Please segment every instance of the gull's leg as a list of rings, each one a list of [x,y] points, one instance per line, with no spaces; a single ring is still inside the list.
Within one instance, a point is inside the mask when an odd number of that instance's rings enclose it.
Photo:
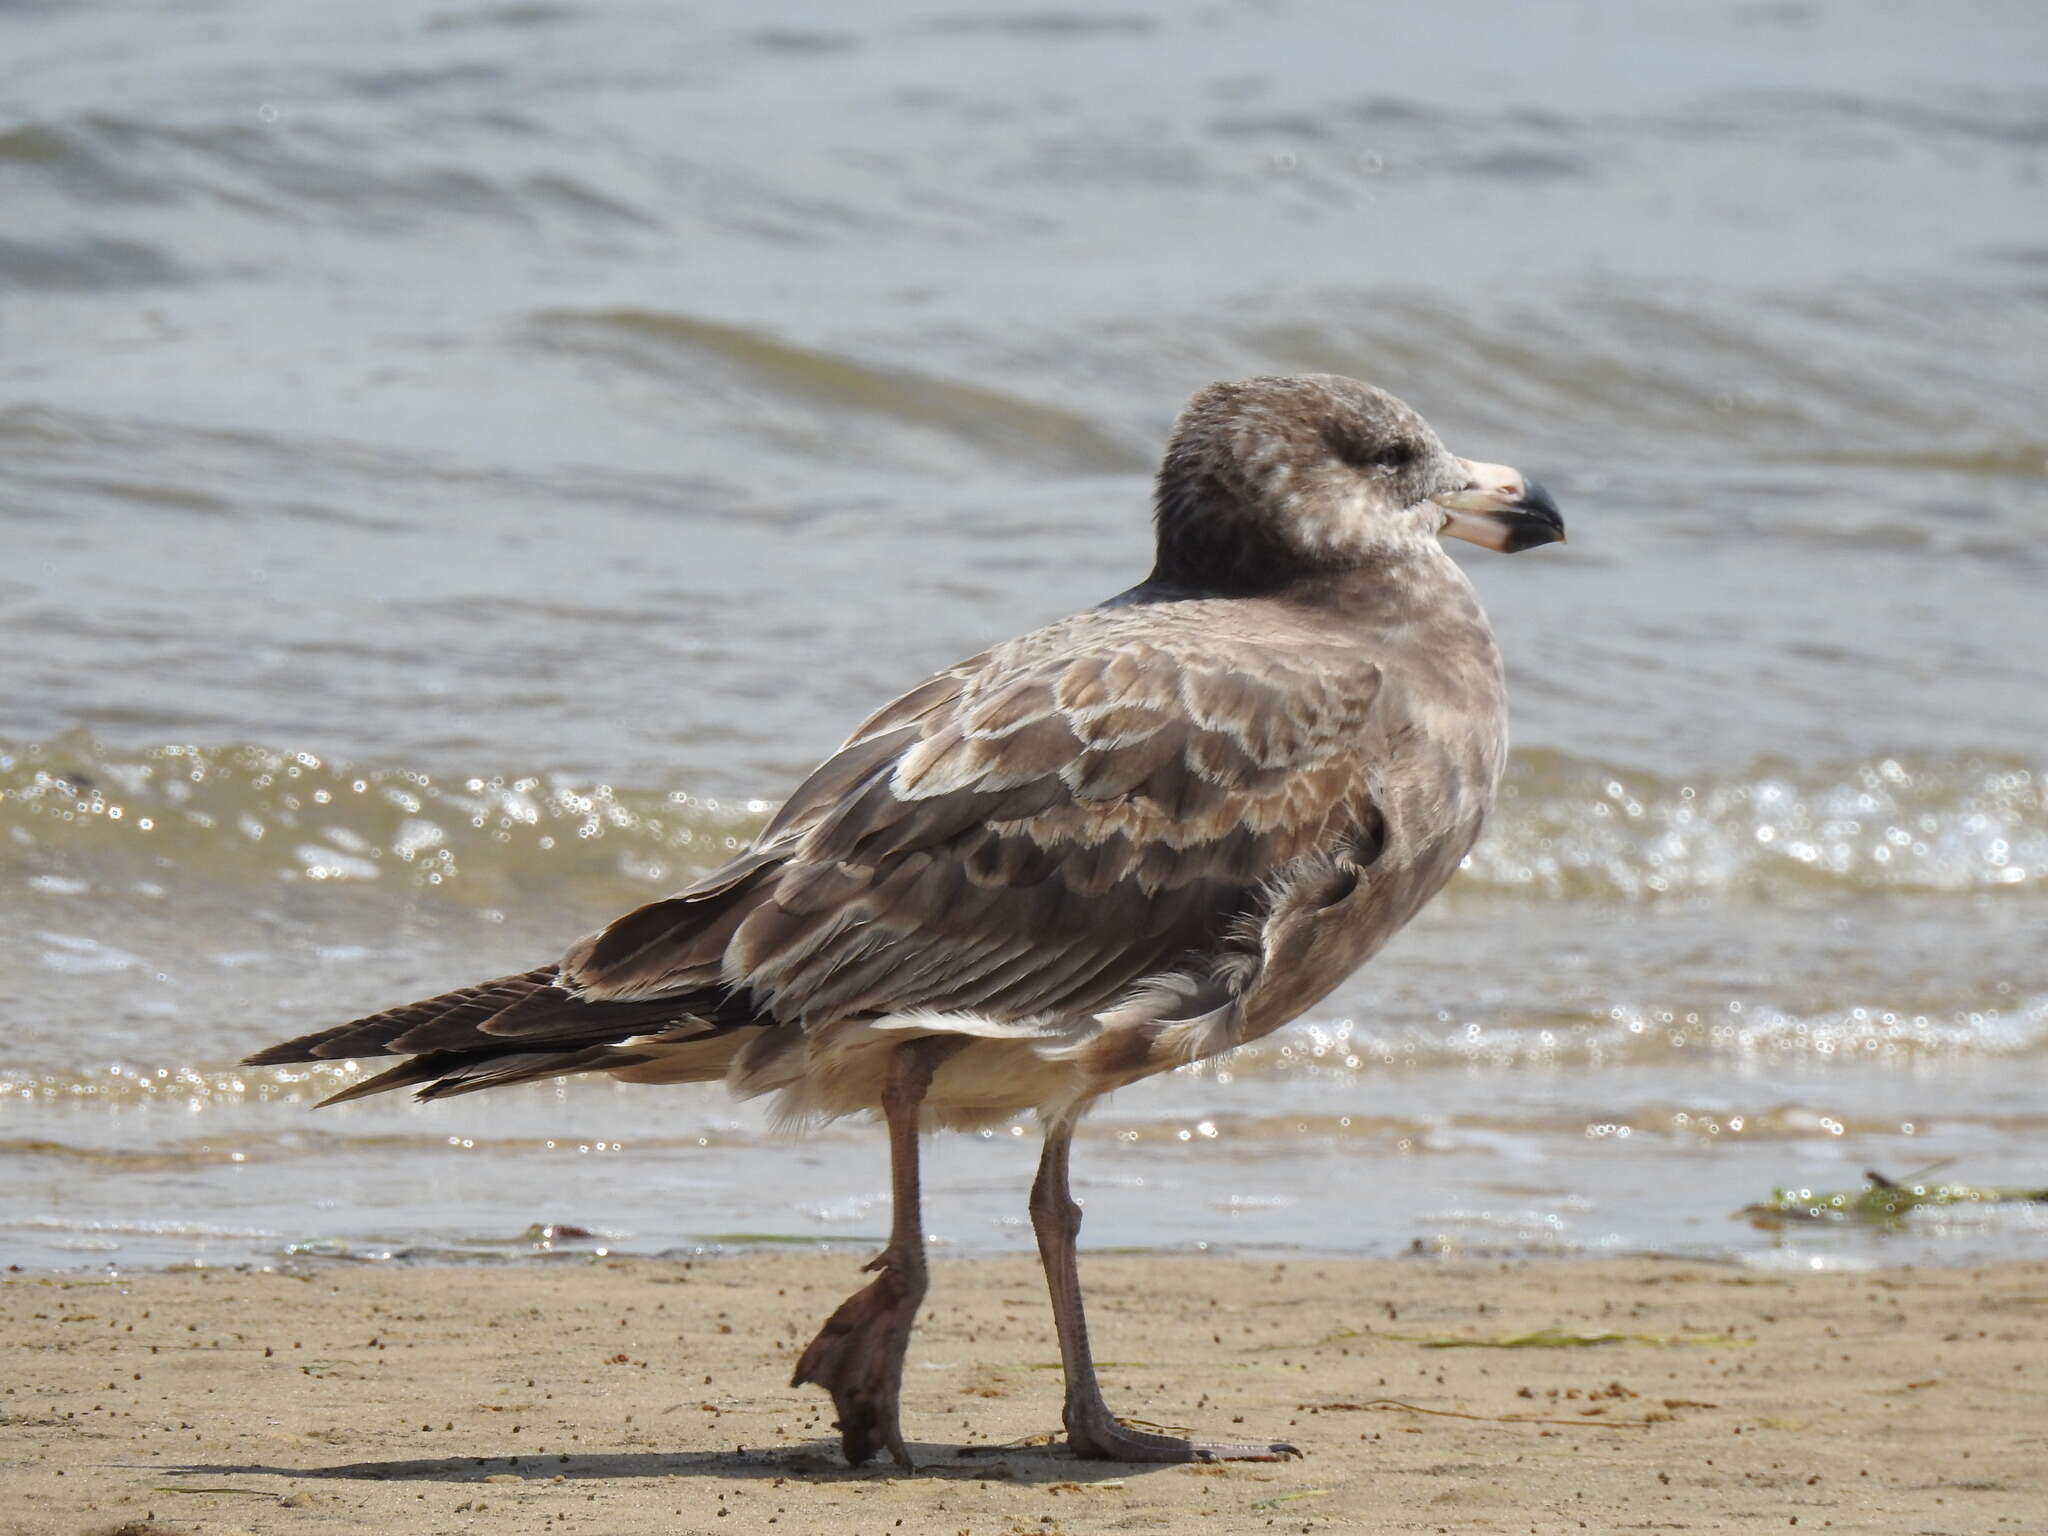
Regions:
[[[882,1097],[890,1144],[893,1214],[889,1245],[864,1269],[879,1272],[875,1280],[836,1309],[799,1360],[791,1385],[818,1384],[830,1391],[838,1411],[843,1450],[850,1465],[859,1466],[885,1447],[900,1466],[912,1467],[899,1428],[899,1392],[909,1335],[928,1283],[919,1183],[919,1125],[921,1104],[938,1064],[955,1041],[919,1040],[896,1048],[890,1059]]]
[[[1069,1151],[1075,1121],[1069,1118],[1051,1121],[1045,1129],[1042,1156],[1030,1198],[1030,1210],[1052,1301],[1066,1383],[1063,1417],[1071,1450],[1080,1458],[1145,1463],[1230,1460],[1274,1461],[1301,1454],[1295,1446],[1273,1442],[1231,1443],[1188,1440],[1129,1428],[1113,1416],[1102,1397],[1096,1376],[1083,1310],[1075,1246],[1082,1214],[1069,1189]]]

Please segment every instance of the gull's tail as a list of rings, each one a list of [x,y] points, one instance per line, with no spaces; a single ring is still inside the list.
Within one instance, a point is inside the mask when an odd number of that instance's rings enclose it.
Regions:
[[[630,1067],[673,1057],[681,1044],[729,1034],[734,1024],[752,1020],[722,1017],[732,1008],[718,992],[626,1001],[585,1001],[557,984],[558,966],[551,965],[473,985],[308,1034],[246,1057],[251,1066],[398,1055],[411,1058],[328,1097],[322,1104],[338,1103],[397,1088],[419,1085],[418,1098],[429,1099],[570,1073]]]

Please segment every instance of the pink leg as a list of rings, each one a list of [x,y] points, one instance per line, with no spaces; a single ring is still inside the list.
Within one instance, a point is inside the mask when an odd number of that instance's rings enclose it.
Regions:
[[[1096,1376],[1081,1297],[1076,1248],[1082,1213],[1069,1191],[1069,1154],[1074,1122],[1065,1119],[1047,1125],[1040,1165],[1030,1198],[1030,1210],[1049,1287],[1066,1380],[1063,1417],[1071,1450],[1084,1459],[1147,1463],[1232,1460],[1275,1461],[1302,1454],[1294,1445],[1272,1441],[1234,1442],[1195,1441],[1128,1428],[1112,1414],[1103,1399]]]
[[[900,1384],[909,1335],[928,1284],[919,1182],[919,1115],[921,1102],[944,1051],[930,1048],[940,1042],[918,1041],[895,1049],[882,1096],[891,1152],[893,1213],[888,1247],[864,1268],[878,1277],[836,1310],[800,1358],[791,1385],[818,1384],[830,1391],[839,1414],[843,1451],[850,1465],[859,1466],[883,1448],[906,1470],[912,1465],[902,1439],[899,1422]]]

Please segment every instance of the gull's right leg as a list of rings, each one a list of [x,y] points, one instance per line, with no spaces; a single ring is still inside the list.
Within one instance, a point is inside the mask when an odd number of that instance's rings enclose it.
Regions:
[[[1066,1383],[1063,1417],[1071,1449],[1079,1458],[1144,1463],[1233,1460],[1275,1461],[1302,1454],[1295,1446],[1281,1442],[1234,1443],[1187,1440],[1127,1427],[1112,1414],[1103,1399],[1096,1376],[1081,1297],[1075,1246],[1082,1214],[1069,1189],[1069,1154],[1074,1122],[1072,1117],[1049,1122],[1045,1130],[1042,1156],[1030,1199],[1030,1210],[1052,1301]]]

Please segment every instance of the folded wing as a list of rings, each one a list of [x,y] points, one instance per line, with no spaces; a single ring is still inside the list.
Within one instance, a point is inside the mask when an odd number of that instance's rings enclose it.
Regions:
[[[1234,643],[1187,605],[1095,611],[1033,633],[939,675],[880,711],[800,786],[749,852],[680,893],[640,908],[574,946],[562,962],[381,1013],[262,1052],[253,1063],[397,1053],[419,1058],[349,1092],[428,1081],[441,1093],[558,1072],[631,1065],[660,1043],[916,1012],[971,1015],[993,1022],[1069,1019],[1107,1006],[1152,976],[1213,970],[1251,940],[1268,887],[1290,867],[1379,825],[1357,747],[1378,690],[1378,671],[1326,634],[1304,633],[1294,645]]]

